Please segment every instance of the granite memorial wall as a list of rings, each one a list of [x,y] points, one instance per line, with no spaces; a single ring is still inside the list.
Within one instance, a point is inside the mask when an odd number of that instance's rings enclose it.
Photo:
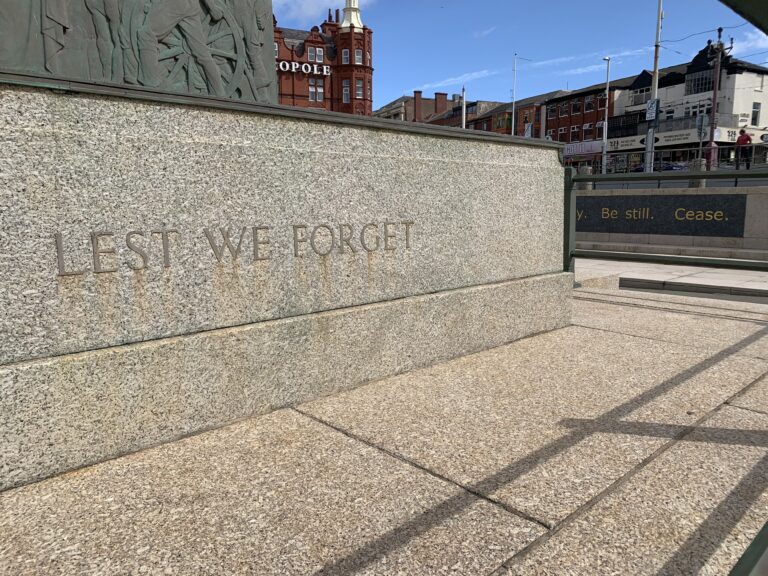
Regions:
[[[0,490],[211,428],[568,324],[571,275],[562,272],[563,174],[557,146],[365,119],[258,106],[238,111],[83,93],[67,93],[0,83],[0,370]]]

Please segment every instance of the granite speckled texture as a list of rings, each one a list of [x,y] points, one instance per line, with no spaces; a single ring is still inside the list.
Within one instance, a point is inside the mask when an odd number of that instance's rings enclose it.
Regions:
[[[719,576],[727,574],[768,517],[768,415],[755,410],[764,390],[768,362],[749,355],[751,343],[768,338],[765,332],[751,333],[718,349],[580,327],[571,327],[379,381],[336,397],[308,403],[0,493],[0,574],[256,574],[264,576],[290,574],[349,576],[356,574],[450,575]],[[595,314],[601,315],[603,303],[595,303]],[[699,312],[713,311],[709,302]]]
[[[466,140],[271,116],[0,86],[0,310],[0,364],[154,339],[561,271],[563,173],[556,148]],[[293,225],[330,225],[335,231],[342,223],[354,227],[353,248],[320,257],[303,242],[304,257],[294,258]],[[90,233],[111,232],[115,237],[101,239],[98,246],[118,253],[101,257],[104,267],[117,265],[119,272],[58,277],[55,233],[61,233],[64,271],[73,272],[94,269]],[[231,227],[235,246],[244,226],[247,233],[237,265],[227,253],[219,264],[203,231],[209,227],[221,243],[220,228]],[[396,223],[391,249],[365,253],[358,239],[364,225],[376,222],[381,248],[386,221]],[[253,262],[252,226],[269,228],[271,260]],[[147,253],[146,269],[136,272],[142,257],[128,249],[126,235],[141,231],[131,241]],[[178,230],[167,237],[170,268],[164,268],[162,239],[152,231]],[[320,230],[315,242],[322,253],[328,249],[328,231]],[[413,222],[408,250],[404,222]],[[375,244],[373,229],[368,229],[368,244]]]
[[[670,438],[634,433],[636,424],[660,423],[669,434],[676,434],[768,371],[768,362],[736,354],[724,357],[694,348],[584,328],[570,327],[374,384],[304,405],[301,410],[525,513],[553,527],[666,443]]]
[[[0,494],[0,573],[17,575],[66,574],[278,575],[311,574],[443,503],[460,498],[466,507],[425,534],[407,541],[402,548],[383,553],[354,573],[367,575],[420,574],[452,574],[470,576],[485,574],[544,532],[543,528],[292,411],[280,412]]]
[[[658,340],[695,346],[703,349],[718,350],[723,349],[749,336],[764,332],[766,328],[764,320],[755,321],[732,317],[728,311],[721,309],[717,311],[701,309],[693,313],[685,313],[681,310],[667,309],[661,306],[653,308],[645,306],[621,305],[583,301],[579,295],[574,301],[573,323],[578,325]],[[759,358],[768,359],[768,338],[758,338],[751,342],[739,353]],[[625,293],[619,292],[619,297]]]
[[[497,572],[501,576],[561,575],[594,576],[629,574],[640,576],[722,576],[727,575],[764,524],[768,515],[768,492],[765,487],[768,476],[768,416],[726,407],[704,422],[700,428],[641,470],[624,485],[521,559],[512,559],[507,570]]]
[[[768,376],[757,383],[743,394],[739,395],[731,401],[732,405],[748,409],[768,415]]]
[[[557,274],[261,323],[0,367],[3,407],[0,413],[0,490],[203,430],[349,388],[370,381],[503,344],[525,336],[562,327],[569,321],[572,274]]]
[[[496,139],[466,139],[351,123],[319,115],[316,121],[276,114],[223,110],[0,85],[0,356],[0,490],[234,421],[569,324],[572,275],[562,274],[563,174],[556,147]]]

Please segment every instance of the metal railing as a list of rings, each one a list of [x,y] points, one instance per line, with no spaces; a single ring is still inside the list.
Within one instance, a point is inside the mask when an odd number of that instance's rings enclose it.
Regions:
[[[706,118],[705,130],[708,135],[709,131],[709,120],[706,116],[677,118],[660,120],[655,132],[659,133],[673,131],[689,130],[698,128],[699,118]],[[717,114],[717,125],[721,127],[736,127],[744,123],[740,123],[741,119],[738,115],[730,114]],[[648,122],[640,122],[638,125],[638,135],[643,135],[647,132],[648,126]]]
[[[675,172],[595,175],[587,174],[578,174],[574,168],[565,167],[564,193],[563,271],[573,271],[573,257],[580,257],[642,261],[650,262],[743,269],[762,270],[768,271],[768,261],[664,254],[653,254],[651,244],[648,252],[618,252],[594,250],[576,250],[576,207],[577,185],[583,183],[592,183],[596,184],[615,182],[681,181],[698,180],[726,180],[734,178],[733,172],[722,171],[706,172]],[[739,178],[743,179],[768,180],[768,169],[741,171]]]
[[[743,148],[733,144],[721,145],[715,148],[712,154],[711,171],[728,171],[733,179],[740,178],[746,169],[747,159],[751,170],[768,170],[768,143],[758,142]],[[654,173],[684,172],[690,173],[696,170],[697,161],[708,158],[709,150],[704,142],[701,147],[656,149],[654,156]],[[645,151],[620,151],[607,153],[607,171],[612,175],[621,174],[644,173]],[[594,173],[602,172],[601,159],[591,161],[579,161],[571,163],[573,167],[591,166]],[[745,153],[747,158],[742,157]]]

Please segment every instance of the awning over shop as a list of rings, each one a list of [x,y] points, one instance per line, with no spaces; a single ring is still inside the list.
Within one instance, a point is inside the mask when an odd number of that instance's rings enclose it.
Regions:
[[[768,34],[768,3],[763,0],[721,0],[721,2],[743,17],[765,33]]]

